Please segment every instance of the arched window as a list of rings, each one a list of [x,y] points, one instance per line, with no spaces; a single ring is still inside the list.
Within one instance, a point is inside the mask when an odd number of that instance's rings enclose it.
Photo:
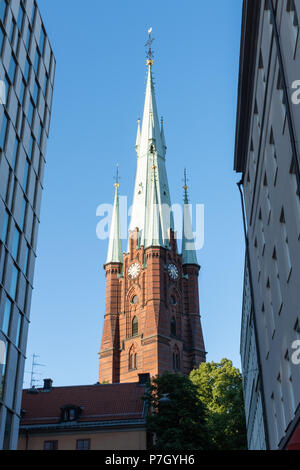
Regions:
[[[135,346],[133,344],[129,352],[129,370],[136,370],[138,367],[138,356],[136,352]]]
[[[138,357],[136,352],[134,355],[134,368],[137,369],[138,369]]]
[[[132,298],[131,303],[135,305],[138,303],[139,299],[137,295],[136,295]]]
[[[132,321],[132,336],[137,336],[138,334],[138,320],[136,316],[135,316]]]
[[[170,322],[170,326],[171,334],[172,336],[176,336],[176,321],[174,317],[172,317]]]
[[[180,369],[180,352],[178,347],[176,346],[175,345],[173,352],[173,368],[175,371],[179,371]]]

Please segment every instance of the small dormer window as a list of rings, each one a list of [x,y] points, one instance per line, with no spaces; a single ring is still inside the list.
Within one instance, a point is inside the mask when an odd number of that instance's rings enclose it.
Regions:
[[[73,405],[67,405],[61,409],[62,411],[61,417],[62,421],[66,422],[70,422],[75,421],[80,417],[81,412],[81,408],[77,406]]]

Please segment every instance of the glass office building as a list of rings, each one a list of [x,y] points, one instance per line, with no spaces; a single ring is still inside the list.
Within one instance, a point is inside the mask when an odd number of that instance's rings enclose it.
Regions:
[[[15,449],[17,444],[26,348],[28,331],[33,278],[45,162],[46,147],[49,130],[55,70],[55,60],[38,7],[34,0],[0,0],[0,178],[0,449]]]

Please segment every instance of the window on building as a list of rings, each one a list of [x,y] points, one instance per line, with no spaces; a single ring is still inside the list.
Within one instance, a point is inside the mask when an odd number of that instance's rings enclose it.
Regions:
[[[3,223],[2,230],[1,239],[4,244],[7,242],[8,229],[9,219],[10,216],[8,212],[6,211],[5,211]]]
[[[12,45],[13,43],[14,35],[16,27],[16,24],[14,20],[13,20],[11,24],[11,27],[9,35],[9,40]]]
[[[176,336],[176,321],[174,317],[172,317],[170,322],[170,326],[171,334],[172,336]]]
[[[34,111],[34,104],[32,100],[33,99],[30,99],[28,113],[28,120],[30,127],[32,127]]]
[[[27,206],[27,201],[25,197],[24,196],[22,205],[21,222],[21,227],[24,232],[25,229],[26,214]]]
[[[132,336],[137,336],[138,334],[138,321],[137,317],[134,317],[132,321]]]
[[[31,35],[31,30],[29,26],[28,27],[26,39],[26,49],[28,52],[29,48]]]
[[[80,439],[76,441],[76,450],[90,450],[90,439]]]
[[[17,22],[18,26],[20,32],[22,32],[23,23],[24,15],[24,11],[22,5],[20,5],[18,16]]]
[[[31,133],[30,139],[28,152],[28,156],[31,161],[32,161],[33,156],[34,144],[34,138],[32,134]]]
[[[132,304],[136,305],[137,304],[139,300],[138,296],[135,295],[132,299],[131,302]]]
[[[138,369],[138,356],[136,352],[134,355],[134,369]]]
[[[45,40],[46,35],[45,34],[44,28],[42,26],[41,31],[39,45],[39,49],[42,56],[44,54]]]
[[[24,262],[24,266],[23,271],[26,276],[28,275],[29,262],[29,258],[30,248],[28,244],[26,242],[25,253]]]
[[[80,417],[81,409],[80,407],[73,405],[67,405],[63,407],[62,406],[61,412],[62,410],[61,417],[62,421],[66,422],[75,421]]]
[[[2,54],[2,50],[4,39],[4,33],[2,28],[0,25],[0,54]]]
[[[11,434],[13,418],[13,413],[8,410],[6,412],[6,418],[4,432],[3,446],[3,450],[9,450],[10,448]]]
[[[18,281],[19,271],[15,264],[14,266],[13,264],[12,273],[11,283],[10,290],[10,295],[12,299],[16,300],[17,291]]]
[[[39,85],[37,81],[35,79],[33,94],[33,98],[35,105],[37,105],[38,97],[39,89]]]
[[[8,75],[11,83],[13,85],[15,80],[16,68],[16,61],[14,57],[12,55],[11,57],[9,67]]]
[[[54,441],[44,441],[44,450],[50,451],[55,450],[59,449],[58,448],[58,441],[56,440],[52,440]]]
[[[8,124],[8,120],[6,114],[4,114],[1,126],[0,139],[0,147],[3,152],[5,144],[6,138],[6,136]]]
[[[0,400],[4,399],[3,398],[4,391],[5,377],[6,368],[7,356],[7,352],[8,344],[6,340],[5,339],[1,339],[0,348],[1,348],[1,352],[0,371]]]
[[[38,140],[37,140],[39,147],[41,147],[43,132],[42,122],[41,124],[40,122],[40,126],[38,136]]]
[[[295,4],[295,0],[287,0],[287,10],[289,13],[291,27],[292,33],[293,46],[295,46],[296,45],[299,33],[299,22]]]
[[[11,321],[12,307],[13,305],[11,301],[7,298],[5,304],[3,321],[2,326],[2,330],[7,337],[9,335],[10,321]]]
[[[15,261],[18,261],[19,249],[20,243],[20,239],[21,235],[19,230],[16,226],[15,228],[13,240],[12,249],[12,255]]]
[[[30,68],[30,64],[28,58],[26,58],[25,66],[24,75],[25,80],[28,85],[29,76]]]
[[[137,369],[138,365],[138,358],[134,344],[130,349],[129,354],[129,370],[133,370]]]
[[[15,344],[18,349],[20,345],[21,330],[22,326],[22,321],[23,317],[20,311],[18,311],[17,323],[16,334]]]
[[[15,170],[16,166],[17,157],[19,146],[19,141],[16,137],[15,141],[13,153],[12,157],[12,161],[11,166],[12,164],[12,169]]]
[[[40,54],[38,50],[36,50],[35,58],[34,63],[34,69],[36,74],[38,74],[39,65],[40,61]]]
[[[46,95],[47,89],[48,79],[47,72],[44,79],[43,89],[43,93],[45,97]]]
[[[23,180],[23,188],[24,192],[26,192],[29,178],[29,173],[30,163],[26,158],[25,164]]]
[[[35,18],[36,10],[37,6],[36,8],[36,3],[34,3],[32,10],[31,21],[31,25],[33,25]]]
[[[2,22],[3,25],[4,23],[6,14],[7,4],[6,0],[1,0],[0,3],[0,19]]]
[[[24,105],[24,98],[26,85],[24,80],[22,80],[20,90],[19,101],[22,106]]]
[[[176,346],[175,345],[173,352],[173,367],[174,371],[179,371],[180,369],[180,352],[178,347]]]

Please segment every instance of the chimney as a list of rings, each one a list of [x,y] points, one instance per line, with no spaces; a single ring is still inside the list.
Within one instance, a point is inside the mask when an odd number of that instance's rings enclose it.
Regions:
[[[138,374],[139,378],[139,385],[146,385],[150,380],[150,374],[148,373],[144,373],[142,374]]]
[[[50,390],[51,392],[53,381],[52,379],[44,379],[44,384],[43,391],[49,392]]]

